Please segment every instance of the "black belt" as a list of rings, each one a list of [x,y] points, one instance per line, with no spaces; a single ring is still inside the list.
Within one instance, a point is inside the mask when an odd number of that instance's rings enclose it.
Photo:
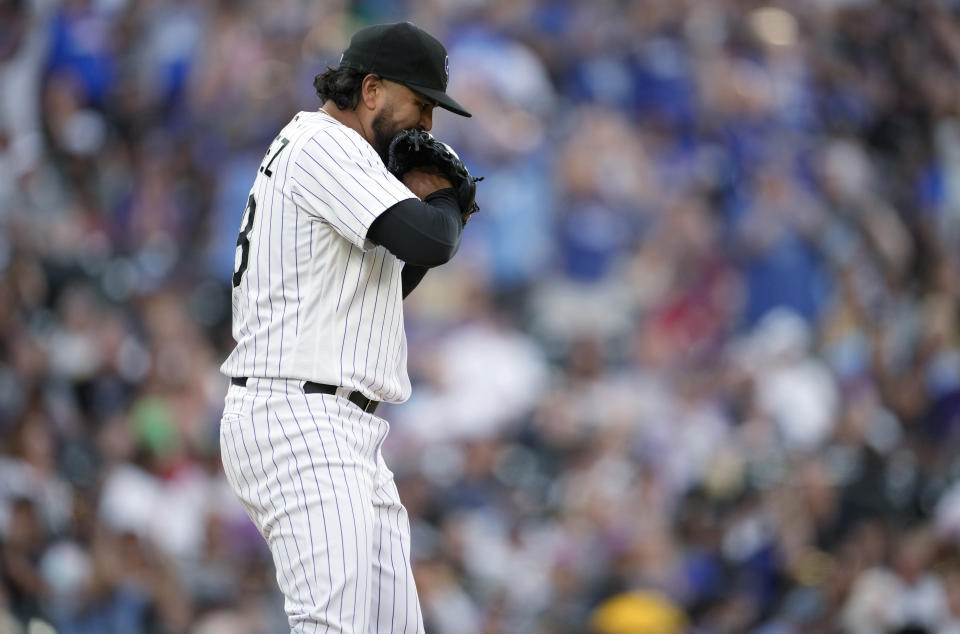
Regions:
[[[352,391],[347,398],[365,412],[370,413],[374,413],[380,402],[369,399],[358,391]],[[309,394],[318,393],[335,395],[339,388],[336,386],[308,381],[303,383],[303,392]],[[245,377],[233,377],[230,384],[245,387],[248,379]]]

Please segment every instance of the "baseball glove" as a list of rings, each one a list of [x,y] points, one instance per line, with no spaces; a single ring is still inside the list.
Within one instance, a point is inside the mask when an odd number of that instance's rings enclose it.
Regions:
[[[428,132],[415,129],[409,129],[399,132],[393,139],[389,147],[387,169],[400,180],[410,170],[417,168],[434,170],[449,180],[454,190],[464,222],[472,214],[480,210],[476,200],[476,183],[484,178],[471,176],[460,158],[448,145],[437,140]]]

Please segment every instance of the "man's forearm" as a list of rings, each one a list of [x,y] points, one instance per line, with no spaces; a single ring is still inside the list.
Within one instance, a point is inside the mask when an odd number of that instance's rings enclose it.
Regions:
[[[424,202],[414,198],[401,201],[383,212],[372,224],[367,237],[375,243],[383,246],[408,265],[431,267],[443,264],[451,259],[459,247],[463,227],[463,223],[457,201],[451,189],[442,189],[429,195]]]

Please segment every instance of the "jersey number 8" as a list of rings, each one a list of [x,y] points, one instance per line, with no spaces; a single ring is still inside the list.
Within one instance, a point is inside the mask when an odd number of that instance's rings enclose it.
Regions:
[[[250,238],[256,208],[255,197],[251,193],[246,206],[238,238],[235,259],[235,267],[232,282],[234,288],[239,286],[242,276],[247,267],[249,254]],[[269,168],[280,153],[289,143],[289,139],[278,135],[274,141],[279,142],[279,146],[274,151],[275,143],[267,151],[268,162],[260,167],[259,171],[267,177],[272,177],[273,173]]]
[[[253,223],[256,210],[256,203],[253,194],[250,194],[243,216],[242,222],[236,245],[235,260],[235,268],[232,280],[233,287],[235,288],[239,286],[243,274],[247,267],[249,254],[250,240],[250,233],[253,227]]]

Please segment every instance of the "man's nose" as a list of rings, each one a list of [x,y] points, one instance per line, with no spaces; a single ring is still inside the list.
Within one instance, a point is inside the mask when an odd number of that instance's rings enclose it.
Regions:
[[[421,116],[419,124],[420,129],[424,130],[429,132],[432,127],[432,111],[425,111]]]

